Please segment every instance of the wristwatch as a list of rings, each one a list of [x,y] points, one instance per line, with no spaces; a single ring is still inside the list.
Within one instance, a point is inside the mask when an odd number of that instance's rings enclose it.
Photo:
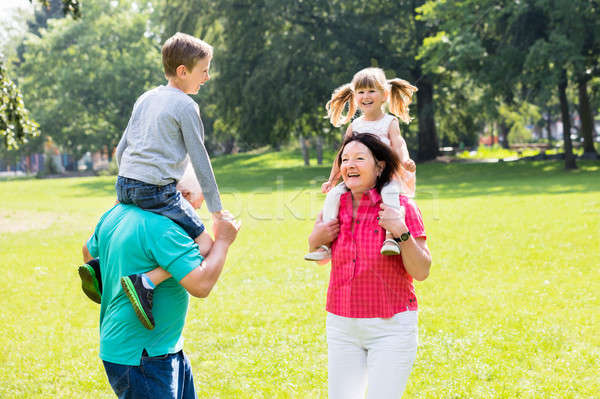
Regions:
[[[394,240],[399,243],[402,242],[407,241],[409,238],[411,234],[410,235],[410,231],[408,231],[404,233],[398,238],[394,237]]]

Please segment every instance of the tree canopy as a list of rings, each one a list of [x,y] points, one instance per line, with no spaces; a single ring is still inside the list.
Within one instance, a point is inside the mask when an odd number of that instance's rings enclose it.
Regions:
[[[366,66],[380,66],[390,78],[400,76],[419,87],[411,112],[415,122],[401,128],[411,151],[418,160],[435,159],[440,145],[476,145],[482,131],[498,131],[503,145],[526,139],[531,125],[538,129],[560,118],[565,128],[563,138],[567,168],[575,167],[571,135],[582,137],[585,154],[597,156],[594,145],[594,118],[599,106],[600,13],[598,3],[584,0],[529,0],[520,2],[489,0],[404,1],[312,0],[154,0],[149,2],[96,0],[38,0],[38,4],[51,7],[45,17],[31,25],[31,32],[19,50],[17,67],[8,69],[16,77],[21,91],[7,77],[7,67],[0,68],[3,92],[0,113],[0,130],[4,147],[15,148],[41,132],[72,154],[115,145],[126,125],[134,101],[144,90],[163,82],[159,48],[164,40],[179,30],[201,37],[215,47],[211,80],[194,99],[200,104],[208,149],[229,152],[236,146],[244,150],[268,144],[276,148],[287,141],[313,137],[335,143],[344,131],[333,128],[325,118],[324,106],[335,88],[351,80],[353,74]],[[569,128],[575,112],[578,118],[577,130]],[[75,18],[56,18],[58,12]]]

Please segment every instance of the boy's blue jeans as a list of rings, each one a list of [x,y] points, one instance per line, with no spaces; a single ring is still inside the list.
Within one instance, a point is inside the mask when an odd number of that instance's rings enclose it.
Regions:
[[[195,210],[188,201],[182,198],[181,194],[176,188],[176,183],[171,183],[164,186],[159,186],[120,176],[118,176],[116,186],[117,197],[119,202],[125,204],[133,204],[142,209],[165,216],[172,220],[183,228],[193,240],[197,237],[205,230],[205,226]]]
[[[189,360],[182,351],[174,354],[152,357],[142,356],[140,366],[129,366],[103,361],[110,385],[119,399],[198,399],[195,391],[191,367]]]

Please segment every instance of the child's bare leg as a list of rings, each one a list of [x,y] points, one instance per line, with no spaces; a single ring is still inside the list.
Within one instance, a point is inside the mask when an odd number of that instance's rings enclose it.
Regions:
[[[143,274],[156,286],[157,286],[161,283],[172,276],[172,275],[161,267],[156,268]],[[199,252],[204,256],[206,256],[210,250],[213,244],[213,240],[205,230],[195,240],[199,247]]]
[[[210,251],[214,242],[212,238],[209,233],[205,230],[197,237],[196,237],[194,241],[198,244],[198,248],[200,253],[203,257],[206,257]]]
[[[144,274],[148,277],[156,287],[158,285],[167,279],[171,277],[171,274],[162,268],[158,267]]]

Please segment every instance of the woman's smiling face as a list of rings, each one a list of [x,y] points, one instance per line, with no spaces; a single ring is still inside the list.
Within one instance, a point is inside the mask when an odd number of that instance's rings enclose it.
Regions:
[[[369,148],[359,141],[352,141],[345,146],[342,152],[340,169],[343,181],[348,189],[354,194],[366,192],[375,186],[376,180],[383,167],[383,162],[375,160]]]

